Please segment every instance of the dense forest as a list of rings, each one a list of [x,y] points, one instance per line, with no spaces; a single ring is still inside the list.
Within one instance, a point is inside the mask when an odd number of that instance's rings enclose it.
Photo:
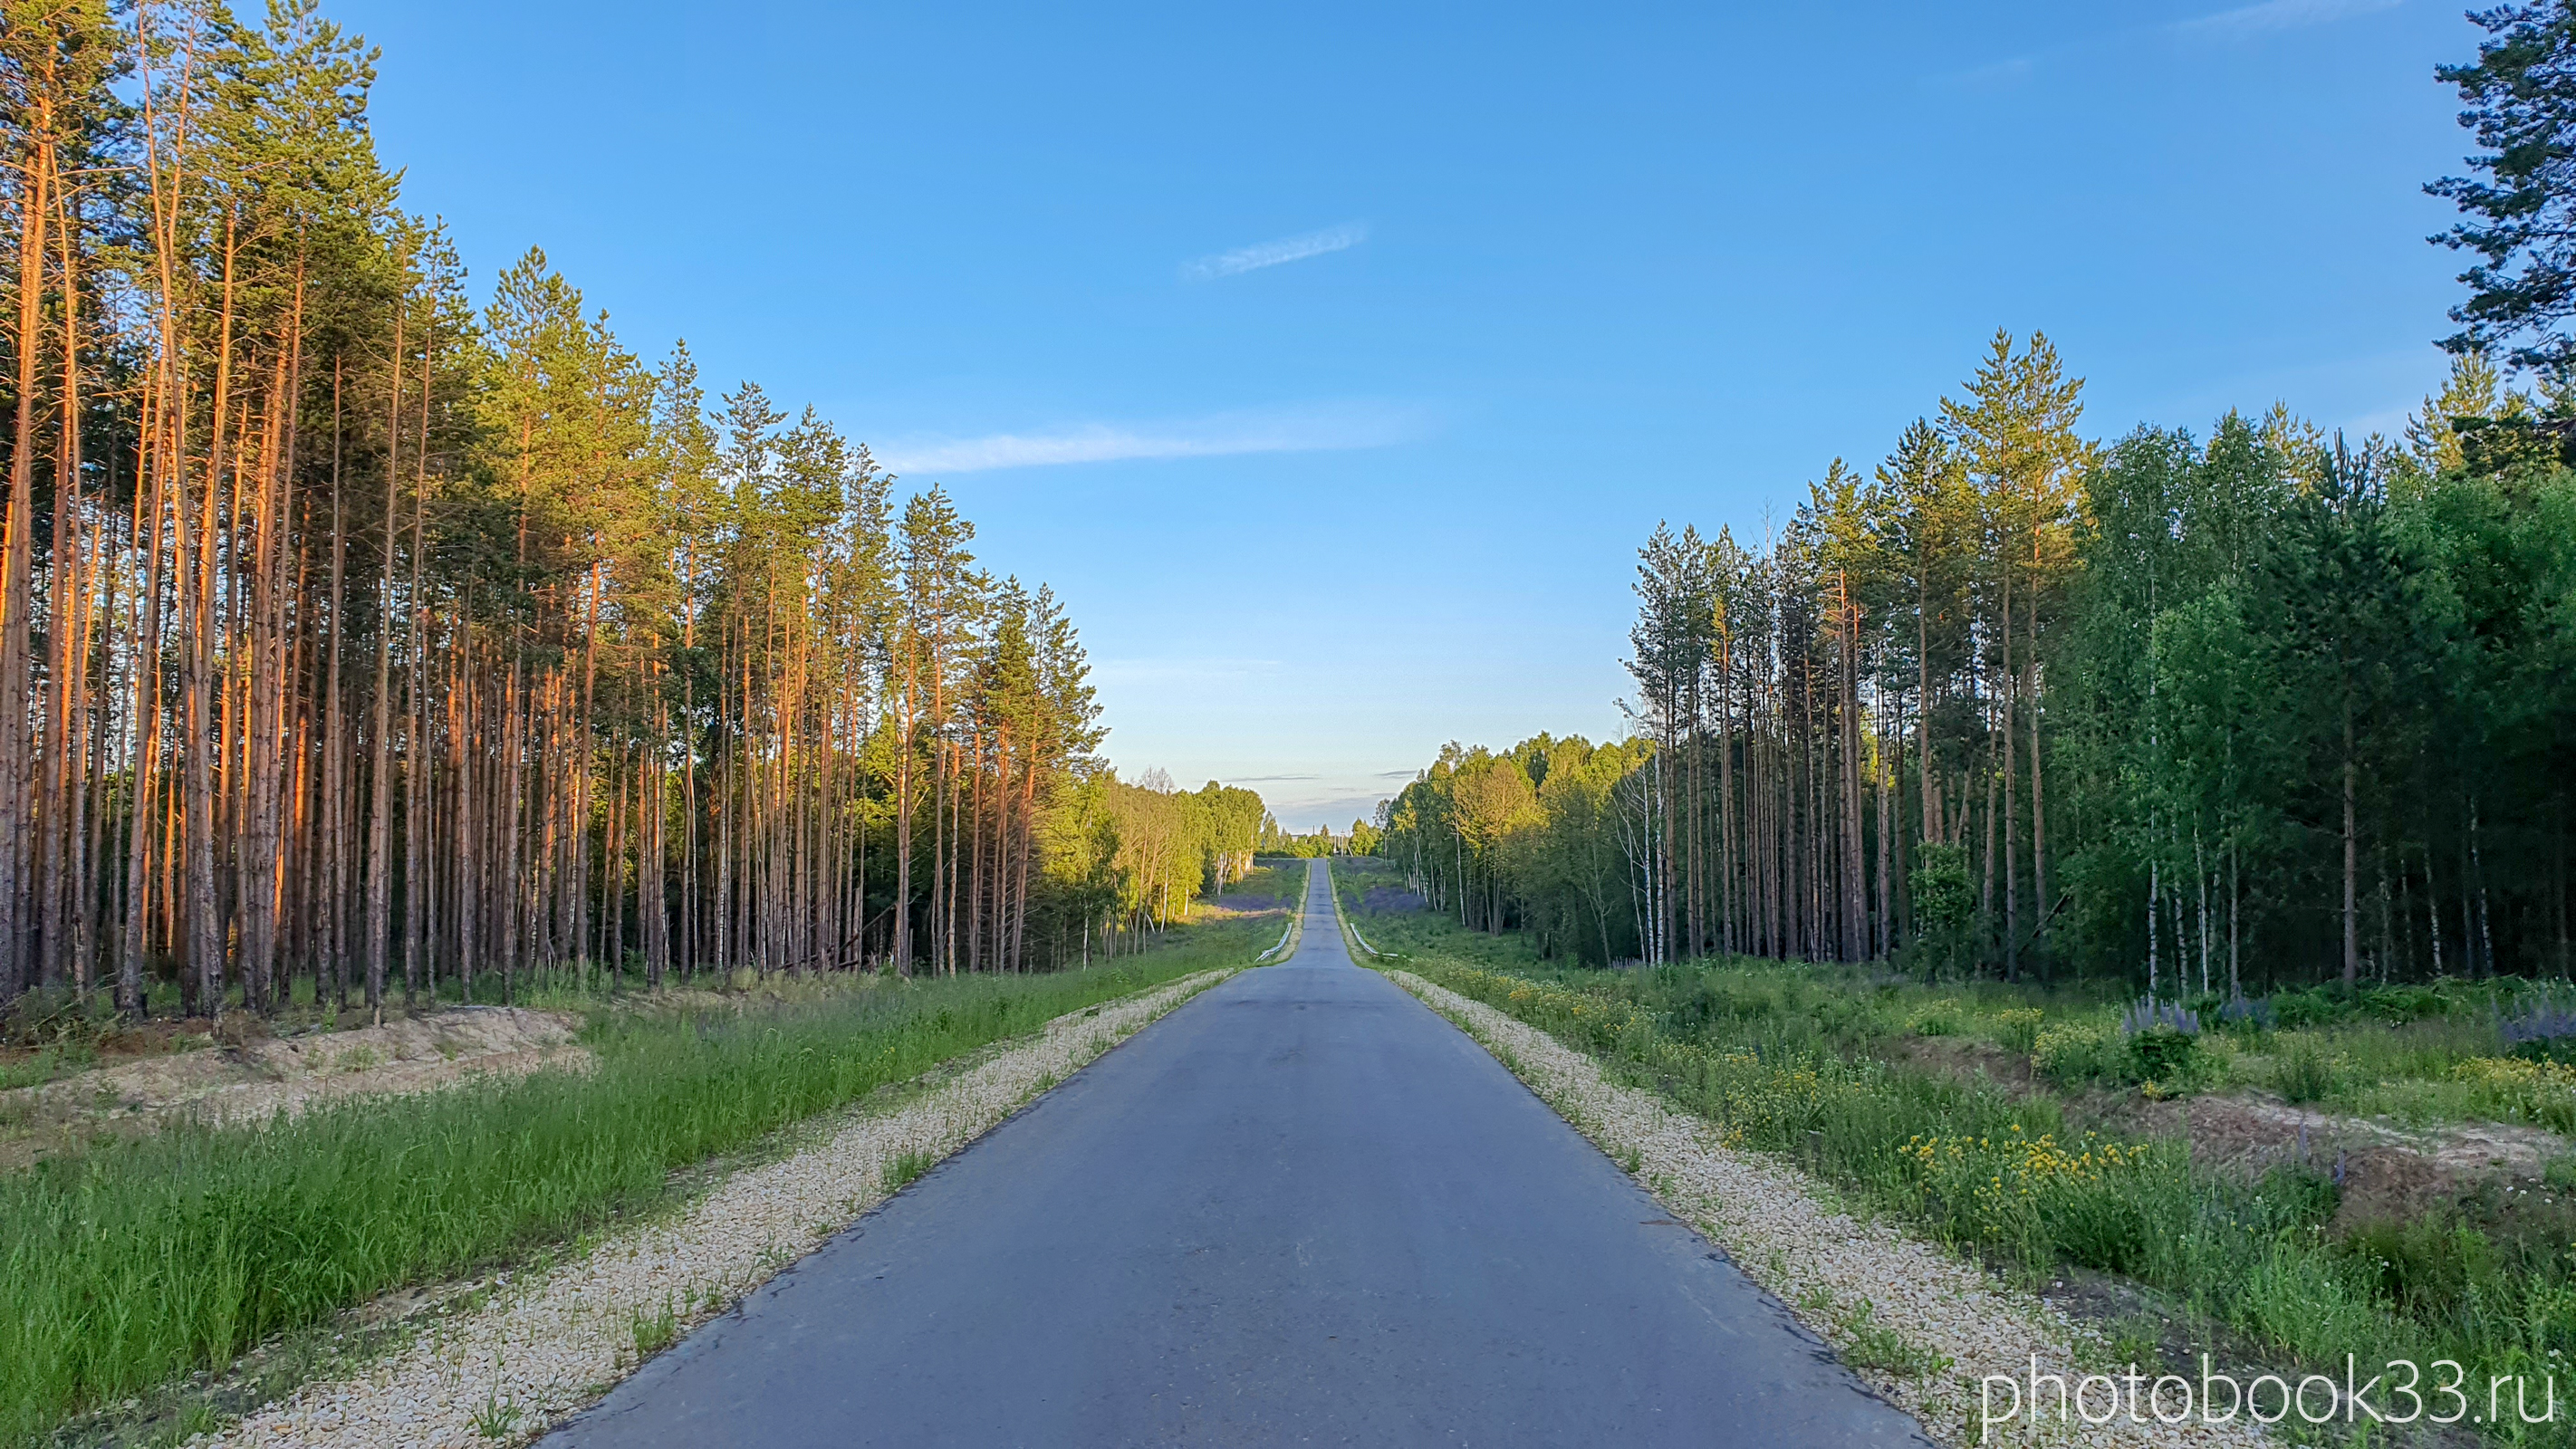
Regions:
[[[2399,445],[2330,437],[2279,412],[2222,417],[2206,436],[2144,426],[2105,446],[2080,437],[2079,388],[2045,338],[1998,338],[1975,376],[1866,474],[1833,461],[1781,532],[1753,544],[1660,528],[1641,551],[1632,655],[1636,739],[1603,747],[1542,736],[1501,753],[1451,747],[1387,810],[1385,845],[1434,901],[1473,927],[1528,926],[1553,949],[1594,961],[1728,952],[1827,960],[1901,958],[1927,971],[2136,973],[2151,990],[2233,992],[2240,984],[2567,969],[2571,787],[2576,787],[2576,477],[2564,455],[2576,394],[2513,392],[2480,353],[2465,354]]]
[[[938,488],[910,494],[810,408],[792,415],[751,382],[710,398],[684,346],[648,365],[533,248],[471,305],[459,256],[439,225],[407,213],[367,125],[375,53],[301,0],[275,0],[253,25],[209,1],[10,0],[0,31],[8,434],[0,545],[0,1006],[35,988],[143,1010],[152,991],[193,1013],[329,998],[510,993],[529,972],[633,972],[1032,969],[1116,949],[1247,867],[1264,815],[1257,795],[1119,783],[1097,760],[1098,714],[1076,630],[1051,592],[976,567],[971,525]]]
[[[1899,959],[1928,975],[2090,972],[2178,996],[2280,984],[2570,971],[2570,793],[2576,790],[2576,300],[2576,94],[2576,7],[2558,1],[2472,13],[2485,35],[2475,62],[2435,68],[2479,146],[2466,175],[2427,184],[2463,218],[2432,242],[2470,257],[2448,379],[2395,441],[2329,434],[2275,407],[2221,417],[2206,435],[2145,425],[2105,444],[2082,433],[2081,387],[2045,337],[1998,334],[1976,372],[1865,472],[1833,459],[1784,527],[1753,540],[1659,527],[1639,554],[1630,739],[1607,746],[1540,736],[1501,753],[1453,745],[1383,812],[1383,843],[1433,902],[1480,929],[1529,928],[1552,951],[1596,961],[1738,953],[1817,960]]]

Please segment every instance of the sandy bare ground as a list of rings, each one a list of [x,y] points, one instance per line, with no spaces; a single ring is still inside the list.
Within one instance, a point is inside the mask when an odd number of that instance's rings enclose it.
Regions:
[[[281,1114],[293,1116],[316,1102],[437,1090],[475,1076],[518,1076],[549,1066],[584,1068],[591,1058],[573,1041],[581,1019],[572,1015],[509,1007],[460,1007],[359,1029],[248,1041],[132,1060],[0,1094],[0,1169],[16,1167],[104,1135],[141,1135],[184,1116],[224,1125],[264,1122]]]
[[[2263,1097],[2229,1096],[2192,1099],[2178,1106],[2196,1160],[2255,1173],[2277,1162],[2297,1160],[2320,1169],[2337,1169],[2344,1189],[2333,1227],[2339,1232],[2373,1221],[2405,1221],[2454,1202],[2484,1181],[2520,1182],[2541,1178],[2548,1162],[2567,1151],[2567,1140],[2545,1129],[2513,1123],[2471,1122],[2409,1130],[2384,1122],[2331,1113]]]

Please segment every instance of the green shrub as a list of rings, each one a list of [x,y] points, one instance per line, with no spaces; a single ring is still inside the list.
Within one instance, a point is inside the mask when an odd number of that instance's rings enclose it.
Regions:
[[[2077,1086],[2099,1081],[2123,1080],[2128,1064],[2127,1046],[2114,1027],[2099,1023],[2065,1022],[2039,1030],[2035,1035],[2032,1053],[2033,1066],[2043,1076],[2062,1085]]]
[[[2206,1079],[2208,1062],[2197,1035],[2166,1026],[2152,1026],[2128,1037],[2129,1071],[2158,1095],[2168,1095],[2198,1085]]]
[[[1905,948],[1906,965],[1926,981],[1965,975],[1975,962],[1975,900],[1964,847],[1929,843],[1917,847],[1917,864],[1907,877],[1916,923],[1916,938]]]
[[[2287,1029],[2331,1024],[2346,1019],[2351,1013],[2350,999],[2320,986],[2302,989],[2277,992],[2270,998],[2278,1026]]]
[[[2068,1128],[2058,1099],[1906,1068],[1836,1046],[1837,1018],[1815,998],[1838,988],[1809,968],[1720,967],[1625,974],[1605,987],[1589,975],[1540,980],[1448,964],[1427,951],[1413,969],[1640,1073],[1684,1108],[1715,1122],[1728,1145],[1796,1155],[1801,1164],[1990,1261],[2037,1273],[2072,1264],[2135,1277],[2295,1363],[2340,1367],[2346,1354],[2490,1362],[2502,1373],[2546,1374],[2576,1342],[2576,1205],[2552,1208],[2516,1191],[2406,1230],[2339,1240],[2327,1231],[2341,1197],[2330,1162],[2285,1163],[2258,1177],[2195,1170],[2185,1141],[2123,1142]],[[2444,1067],[2442,1092],[2533,1121],[2576,1120],[2576,1068],[2489,1056]],[[2086,1083],[2128,1076],[2142,1065],[2131,1034],[2100,1018],[2031,1025],[2034,1063],[2055,1079]],[[2202,1035],[2187,1058],[2170,1049],[2157,1059],[2161,1070],[2216,1071],[2227,1044]],[[1674,1039],[1672,1001],[1708,994],[1690,1040]],[[1861,1355],[1894,1349],[1873,1339]],[[2564,1436],[2510,1442],[2568,1444]],[[2566,1165],[2552,1181],[2576,1181]]]
[[[2249,999],[2239,996],[2231,999],[2211,999],[2210,1004],[2198,1008],[2202,1019],[2241,1038],[2259,1039],[2280,1025],[2276,1010],[2268,999]]]
[[[1956,1001],[1944,999],[1933,1002],[1918,1010],[1907,1023],[1907,1029],[1917,1036],[1930,1038],[1957,1035],[1965,1026],[1964,1012]]]
[[[2358,993],[2355,1004],[2361,1014],[2391,1025],[2400,1025],[2446,1014],[2450,1007],[2442,992],[2436,985],[2416,984],[2398,984],[2365,988]]]
[[[2323,1100],[2344,1084],[2347,1068],[2342,1056],[2329,1050],[2321,1039],[2300,1032],[2282,1036],[2275,1060],[2274,1085],[2290,1103],[2305,1103]]]
[[[2445,1316],[2455,1313],[2472,1287],[2496,1277],[2496,1251],[2487,1235],[2446,1213],[2404,1220],[2368,1222],[2355,1229],[2344,1242],[2345,1250],[2390,1299],[2409,1311],[2423,1316]]]
[[[2567,1065],[2576,1065],[2576,1037],[2557,1037],[2521,1041],[2514,1044],[2509,1051],[2511,1056],[2526,1061]]]
[[[1995,1014],[1995,1040],[2003,1049],[2028,1057],[2034,1051],[2044,1013],[2039,1008],[2010,1008]]]
[[[2519,1010],[2509,1014],[2497,1012],[2492,1021],[2498,1036],[2515,1057],[2538,1062],[2576,1063],[2576,1009],[2544,993],[2535,1000],[2528,998]]]
[[[2462,1062],[2453,1069],[2452,1080],[2467,1089],[2469,1109],[2479,1116],[2497,1120],[2530,1122],[2563,1133],[2576,1131],[2576,1065],[2511,1057],[2485,1057]]]

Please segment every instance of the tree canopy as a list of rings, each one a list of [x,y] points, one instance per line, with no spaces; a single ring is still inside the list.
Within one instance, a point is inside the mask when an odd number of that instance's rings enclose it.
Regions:
[[[2398,446],[2330,437],[2282,412],[2225,414],[2206,435],[2146,426],[2101,446],[2079,436],[2078,386],[2045,340],[1998,337],[1973,375],[1866,475],[1834,459],[1781,533],[1747,549],[1728,531],[1659,528],[1640,550],[1631,658],[1636,738],[1610,747],[1540,736],[1501,752],[1451,745],[1389,806],[1381,852],[1402,861],[1428,899],[1472,927],[1530,929],[1550,950],[1591,962],[1728,952],[1823,960],[1891,959],[1931,973],[2128,975],[2159,994],[2227,993],[2255,985],[2569,969],[2570,788],[2576,788],[2576,478],[2554,449],[2487,446],[2496,429],[2576,419],[2564,395],[2513,392],[2483,355],[2464,355]]]
[[[685,345],[648,362],[537,248],[499,273],[479,307],[441,226],[406,212],[367,121],[376,52],[300,0],[239,17],[215,0],[10,0],[0,21],[1,285],[8,286],[6,504],[0,511],[0,1006],[29,989],[112,990],[130,1012],[166,983],[190,1011],[274,1007],[308,977],[315,998],[513,991],[528,973],[1027,969],[1083,959],[1175,914],[1243,869],[1262,810],[1246,791],[1185,796],[1118,783],[1098,758],[1099,716],[1077,632],[1052,591],[980,568],[971,524],[942,489],[900,486],[859,442],[747,380],[712,397]]]
[[[2455,203],[2465,218],[2431,240],[2479,259],[2460,277],[2473,294],[2449,314],[2462,328],[2443,343],[2455,353],[2500,353],[2518,366],[2563,373],[2576,363],[2576,341],[2563,328],[2576,313],[2576,13],[2567,0],[2541,0],[2471,12],[2470,18],[2488,33],[2475,62],[2437,67],[2437,79],[2455,87],[2465,108],[2459,119],[2483,149],[2467,159],[2472,175],[2440,178],[2425,189]]]

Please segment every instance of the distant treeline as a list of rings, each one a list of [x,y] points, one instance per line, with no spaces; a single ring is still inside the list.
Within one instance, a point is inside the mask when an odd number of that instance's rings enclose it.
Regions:
[[[530,970],[625,968],[652,982],[694,970],[1018,970],[1080,959],[1245,868],[1263,815],[1257,795],[1121,785],[1096,761],[1097,711],[1076,632],[1051,594],[975,567],[971,526],[937,488],[911,496],[811,409],[793,417],[748,382],[710,403],[685,348],[648,367],[533,249],[472,308],[454,250],[436,225],[405,213],[367,125],[374,52],[296,0],[242,23],[214,3],[12,5],[0,25],[0,314],[9,319],[0,366],[0,851],[0,1008],[35,987],[141,1007],[158,981],[195,1013],[314,997],[510,988]]]
[[[2079,390],[2044,337],[1999,338],[1974,378],[1865,475],[1835,460],[1782,531],[1754,542],[1659,529],[1641,552],[1632,656],[1637,740],[1605,747],[1539,737],[1500,755],[1452,747],[1387,809],[1383,850],[1468,925],[1534,929],[1551,950],[1590,960],[1729,952],[1812,959],[1899,959],[1925,970],[2124,974],[2167,994],[2286,983],[2568,969],[2570,796],[2576,772],[2576,390],[2511,391],[2480,355],[2465,355],[2398,444],[2329,436],[2282,413],[2225,416],[2205,437],[2145,426],[2103,447],[2079,436]]]
[[[1374,850],[1378,836],[1378,830],[1365,820],[1355,821],[1347,834],[1336,835],[1327,827],[1318,827],[1307,835],[1294,835],[1265,819],[1259,849],[1263,853],[1305,858],[1321,858],[1343,853],[1366,855]]]

